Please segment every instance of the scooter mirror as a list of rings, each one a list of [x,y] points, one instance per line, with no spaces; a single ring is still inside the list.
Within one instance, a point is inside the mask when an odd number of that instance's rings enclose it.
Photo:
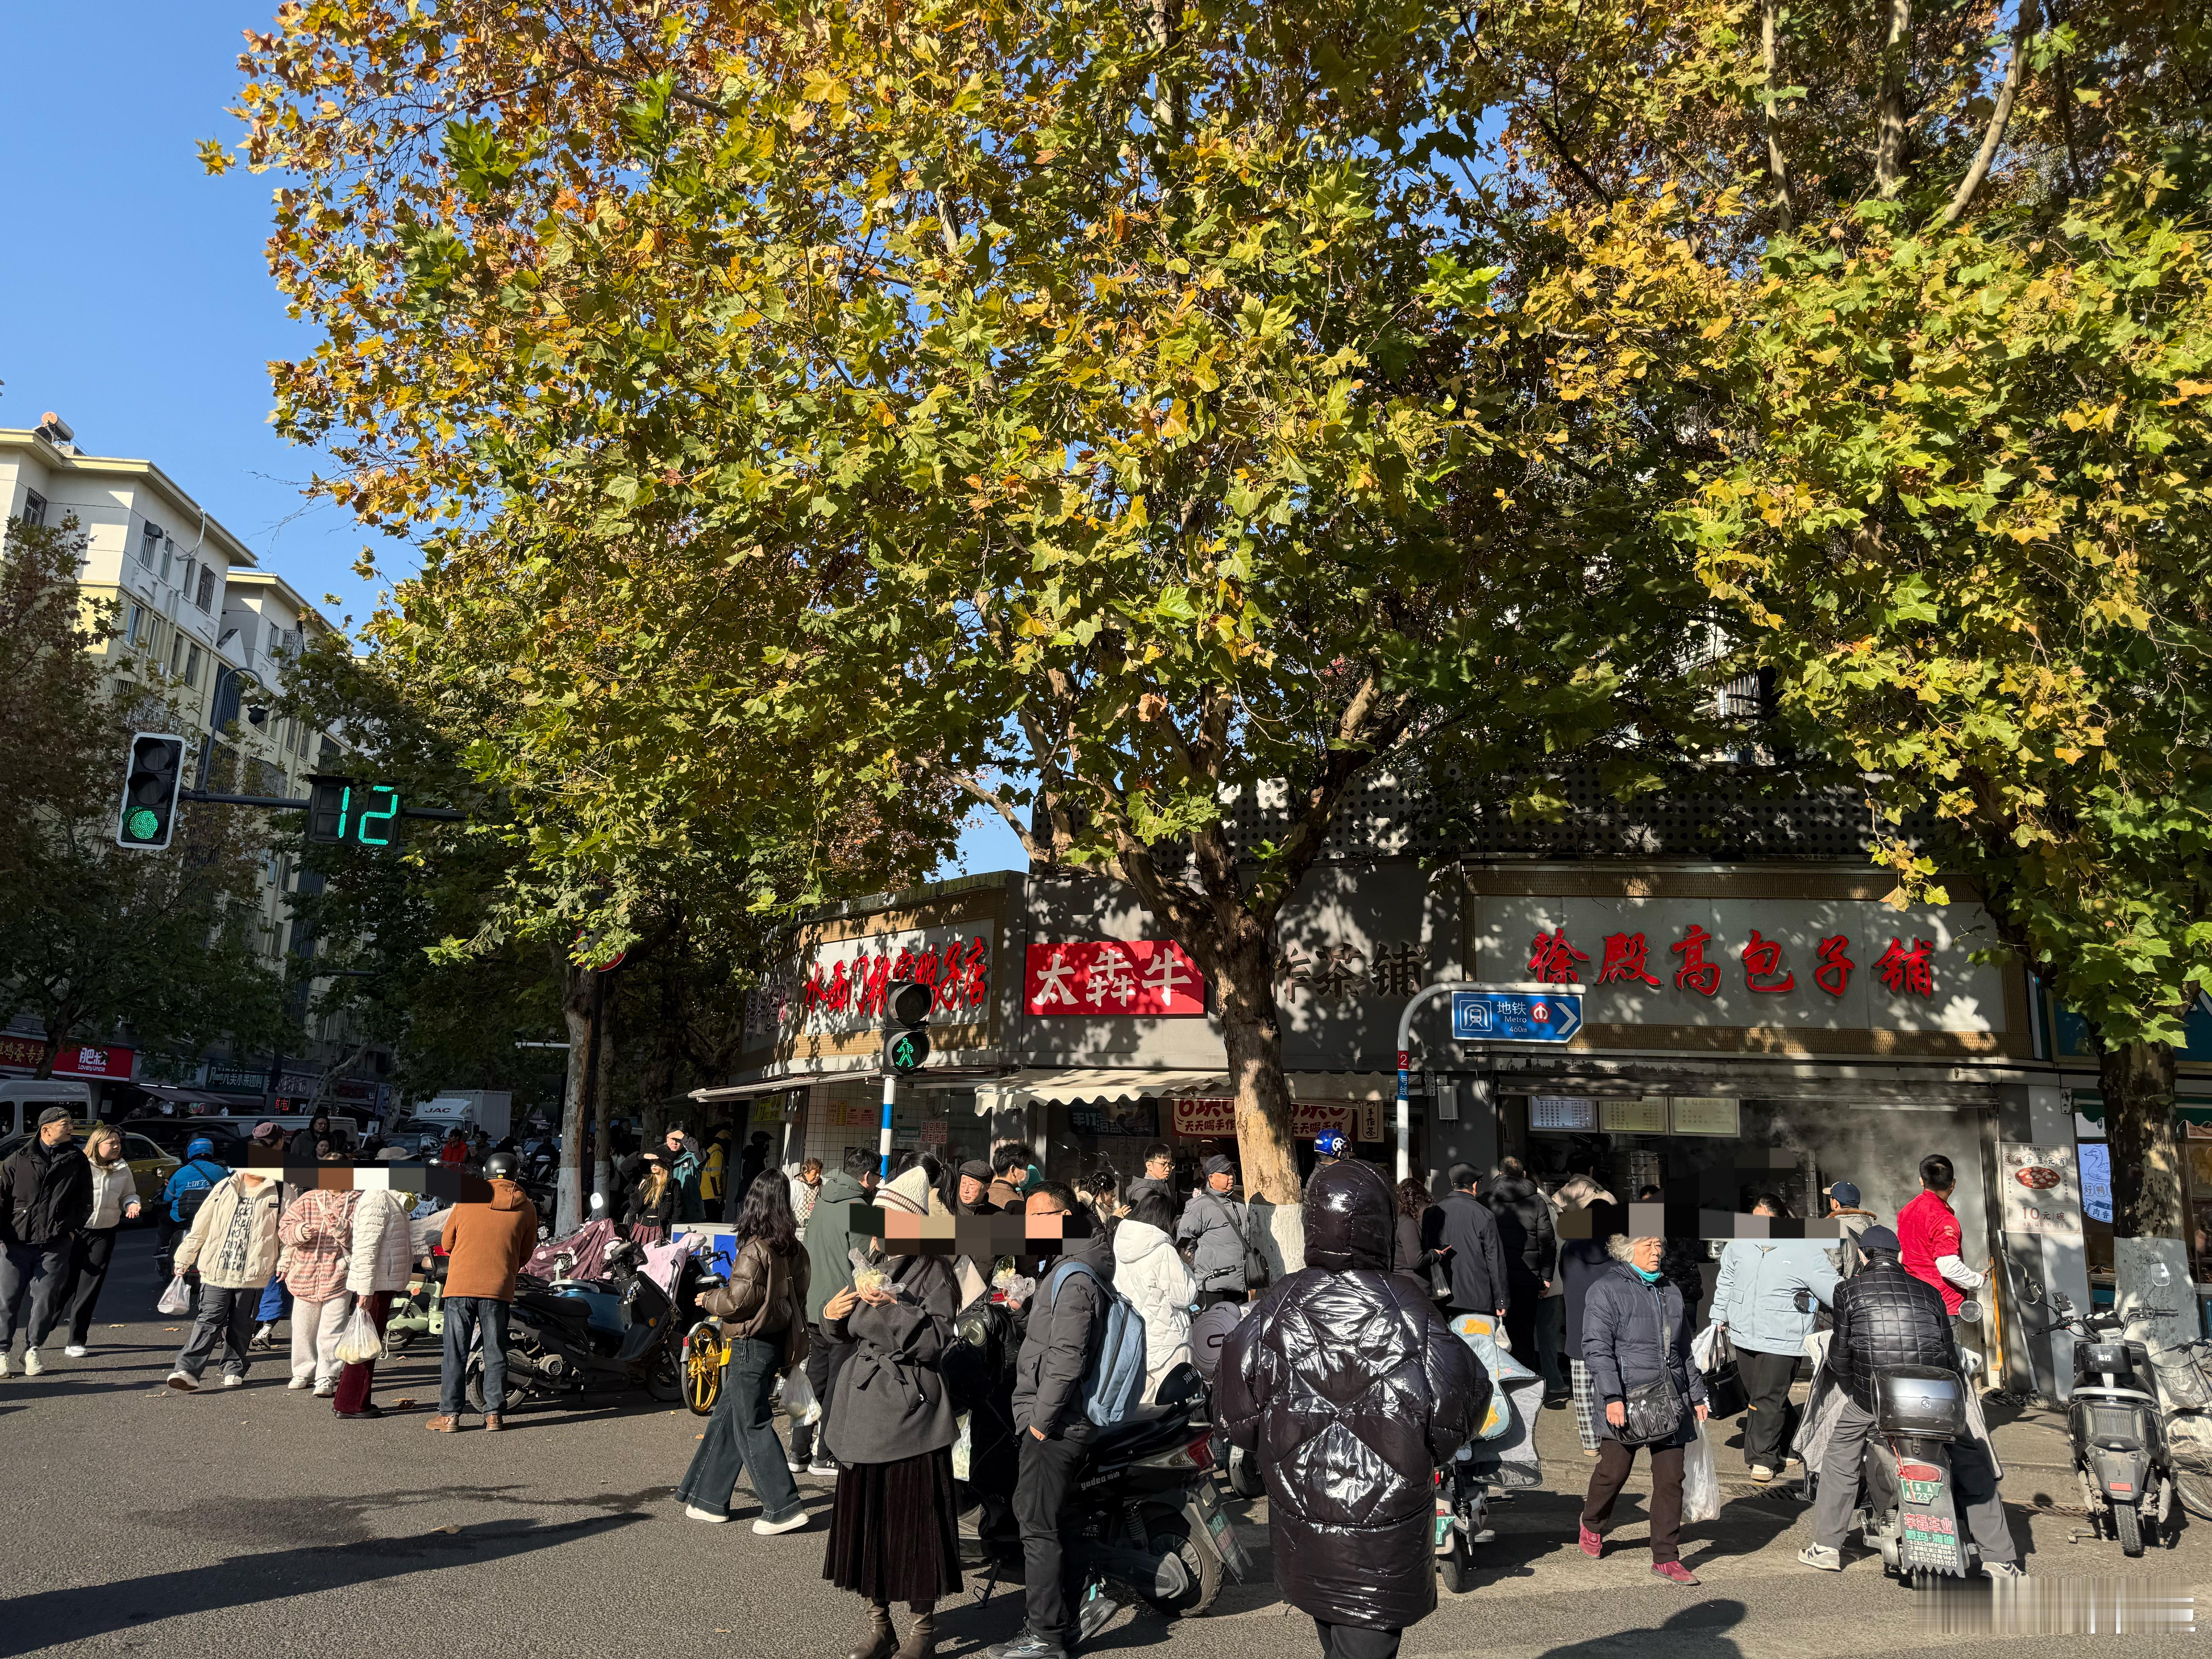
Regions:
[[[589,1201],[591,1208],[594,1210],[605,1209],[605,1202],[603,1195],[596,1191],[590,1194]]]
[[[1961,1302],[1957,1316],[1963,1323],[1979,1324],[1981,1318],[1981,1309],[1979,1304],[1972,1298],[1968,1298]]]

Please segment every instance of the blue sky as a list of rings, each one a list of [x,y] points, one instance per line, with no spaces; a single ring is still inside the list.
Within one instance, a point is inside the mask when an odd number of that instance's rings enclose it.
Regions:
[[[270,426],[269,360],[306,355],[313,337],[286,315],[263,256],[273,178],[239,170],[210,179],[194,157],[198,138],[232,139],[237,125],[222,112],[235,93],[241,31],[266,26],[274,3],[240,6],[209,0],[82,0],[76,6],[10,6],[6,36],[13,72],[0,105],[0,174],[14,181],[9,233],[0,244],[0,425],[31,427],[50,409],[69,422],[88,453],[151,459],[313,602],[337,623],[368,615],[375,593],[349,568],[368,538],[337,508],[307,502],[301,489],[318,458],[283,441]],[[1025,866],[1018,843],[994,817],[971,822],[961,860],[970,872]],[[400,568],[392,544],[377,538],[380,562]]]

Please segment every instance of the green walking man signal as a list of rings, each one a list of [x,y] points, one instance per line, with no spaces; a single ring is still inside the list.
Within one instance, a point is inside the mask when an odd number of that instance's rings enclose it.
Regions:
[[[173,836],[179,794],[182,784],[186,738],[174,734],[135,733],[130,750],[116,836],[118,847],[138,850],[161,850],[168,848]]]
[[[887,1010],[891,1022],[896,1028],[887,1032],[884,1052],[884,1070],[893,1075],[905,1075],[921,1069],[930,1053],[930,1044],[925,1027],[932,1006],[933,994],[930,987],[913,981],[899,981],[891,985]]]

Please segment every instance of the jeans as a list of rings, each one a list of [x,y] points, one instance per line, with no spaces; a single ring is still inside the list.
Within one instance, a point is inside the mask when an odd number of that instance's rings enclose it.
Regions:
[[[1779,1471],[1786,1462],[1791,1415],[1788,1394],[1797,1366],[1796,1355],[1766,1353],[1739,1346],[1736,1351],[1740,1370],[1749,1397],[1749,1409],[1744,1419],[1744,1459],[1747,1466],[1762,1466]]]
[[[71,1259],[70,1284],[67,1316],[70,1344],[76,1346],[85,1345],[114,1248],[118,1228],[82,1231],[77,1236]]]
[[[244,1378],[248,1372],[248,1346],[263,1287],[227,1288],[201,1280],[196,1322],[176,1359],[174,1369],[197,1382],[220,1346],[222,1350],[222,1368],[225,1375]]]
[[[1072,1632],[1071,1585],[1066,1582],[1066,1556],[1060,1526],[1074,1475],[1085,1458],[1088,1437],[1077,1440],[1064,1434],[1040,1441],[1025,1428],[1020,1433],[1020,1468],[1012,1506],[1020,1530],[1024,1556],[1027,1622],[1030,1632],[1064,1650]]]
[[[1838,1415],[1822,1461],[1814,1514],[1814,1543],[1839,1550],[1857,1505],[1863,1461],[1875,1423],[1873,1417],[1848,1398],[1838,1402]],[[1963,1440],[1953,1443],[1950,1450],[1954,1494],[1984,1564],[2015,1563],[2016,1553],[2002,1510],[1996,1478],[1985,1449],[1978,1443]]]
[[[1399,1650],[1402,1632],[1341,1624],[1334,1625],[1316,1619],[1315,1622],[1324,1659],[1395,1659]]]
[[[831,1395],[836,1346],[817,1325],[809,1327],[810,1344],[803,1370],[823,1413],[812,1425],[794,1420],[790,1437],[790,1462],[805,1464],[810,1462],[817,1443],[823,1440]]]
[[[1650,1508],[1650,1559],[1657,1565],[1677,1560],[1683,1508],[1684,1447],[1648,1447],[1653,1487]],[[1597,1466],[1591,1476],[1582,1518],[1583,1525],[1601,1534],[1632,1467],[1635,1449],[1609,1437],[1601,1441]]]
[[[308,1379],[317,1383],[334,1382],[340,1367],[336,1351],[351,1313],[353,1297],[342,1290],[336,1296],[319,1303],[295,1297],[291,1321],[291,1375],[296,1379]]]
[[[1540,1299],[1535,1306],[1536,1368],[1542,1376],[1547,1398],[1569,1394],[1571,1386],[1565,1354],[1565,1296],[1554,1296]]]
[[[43,1244],[9,1243],[0,1254],[0,1354],[5,1353],[19,1325],[25,1330],[27,1347],[38,1347],[61,1318],[66,1292],[72,1242],[67,1236]]]
[[[761,1519],[772,1524],[787,1520],[804,1508],[772,1426],[774,1388],[782,1347],[781,1340],[752,1338],[733,1340],[720,1397],[676,1495],[678,1500],[718,1516],[726,1516],[738,1477],[744,1472],[761,1507]]]
[[[358,1413],[370,1404],[374,1373],[374,1361],[348,1363],[339,1370],[333,1408],[341,1414]],[[392,1292],[372,1292],[361,1297],[361,1305],[368,1314],[380,1335],[385,1329],[392,1297]]]
[[[507,1337],[510,1304],[490,1297],[448,1297],[443,1299],[443,1352],[441,1394],[441,1414],[458,1418],[466,1407],[465,1382],[467,1361],[480,1328],[483,1360],[483,1413],[487,1417],[504,1413],[507,1370]]]

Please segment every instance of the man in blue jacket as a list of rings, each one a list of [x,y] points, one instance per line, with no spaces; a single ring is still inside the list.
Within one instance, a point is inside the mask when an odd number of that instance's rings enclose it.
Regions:
[[[1712,1322],[1724,1327],[1737,1354],[1750,1405],[1744,1420],[1743,1454],[1753,1483],[1768,1484],[1783,1467],[1787,1454],[1790,1389],[1815,1315],[1796,1307],[1796,1291],[1808,1289],[1821,1304],[1832,1307],[1838,1277],[1828,1249],[1817,1240],[1735,1239],[1723,1247],[1711,1315]],[[1760,1194],[1751,1214],[1779,1218],[1785,1209],[1778,1195]]]

